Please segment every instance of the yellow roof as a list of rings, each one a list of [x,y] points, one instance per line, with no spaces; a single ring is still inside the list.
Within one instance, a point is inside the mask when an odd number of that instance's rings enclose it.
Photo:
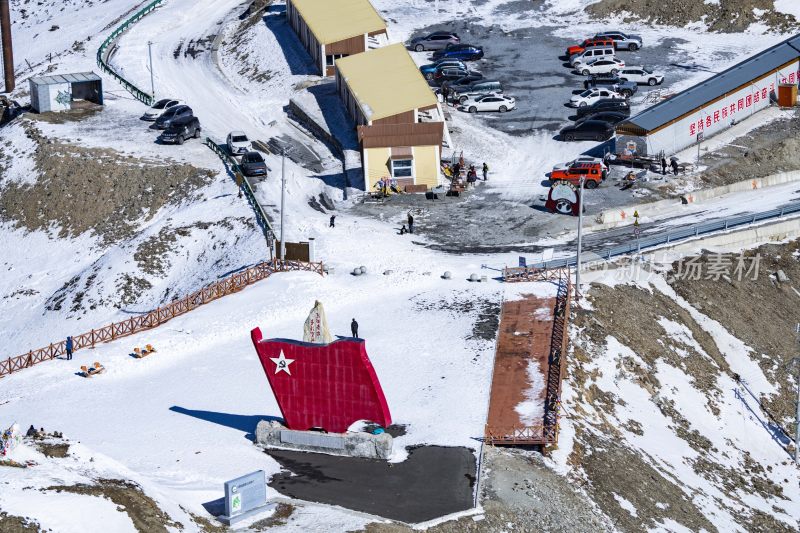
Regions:
[[[351,92],[358,102],[368,121],[377,120],[424,107],[436,105],[437,99],[403,44],[398,43],[336,60],[335,64],[340,76],[347,84]]]
[[[328,44],[376,31],[386,29],[386,23],[368,0],[290,0],[321,44]]]

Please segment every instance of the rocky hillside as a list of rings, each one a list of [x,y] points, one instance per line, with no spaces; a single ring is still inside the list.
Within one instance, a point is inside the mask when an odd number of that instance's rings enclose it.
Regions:
[[[621,531],[642,531],[657,527],[669,530],[746,531],[796,531],[800,517],[798,470],[791,460],[795,382],[785,367],[797,351],[793,330],[800,317],[797,305],[799,276],[798,243],[764,246],[742,258],[743,270],[736,272],[740,256],[705,254],[691,262],[676,263],[666,272],[640,272],[632,283],[620,276],[604,274],[605,283],[592,284],[584,308],[576,312],[572,329],[574,348],[564,400],[565,417],[558,455],[572,477]]]
[[[710,31],[731,33],[745,31],[753,24],[762,24],[774,30],[783,32],[795,30],[798,26],[798,21],[793,15],[777,10],[773,0],[715,0],[711,1],[689,0],[601,0],[585,8],[589,13],[599,18],[610,18],[622,15],[625,22],[640,20],[647,21],[652,23],[682,27],[691,24],[700,23],[708,27]]]

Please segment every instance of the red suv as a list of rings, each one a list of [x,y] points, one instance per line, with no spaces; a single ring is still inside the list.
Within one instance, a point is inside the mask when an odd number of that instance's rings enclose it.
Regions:
[[[567,49],[567,57],[569,58],[576,54],[579,54],[585,51],[585,49],[589,47],[602,46],[608,46],[615,47],[614,40],[607,38],[591,38],[583,41],[581,44],[572,46]]]
[[[566,181],[575,185],[579,185],[581,177],[585,177],[584,186],[587,190],[597,188],[606,177],[606,172],[602,164],[598,162],[594,163],[582,162],[584,163],[576,163],[568,167],[557,167],[552,170],[550,177],[550,182],[555,183],[559,181]]]

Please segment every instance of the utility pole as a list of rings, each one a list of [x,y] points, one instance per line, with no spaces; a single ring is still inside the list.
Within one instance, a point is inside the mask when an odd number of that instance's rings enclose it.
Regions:
[[[14,61],[12,43],[11,24],[9,0],[0,0],[0,31],[2,35],[3,60],[5,84],[4,91],[10,94],[15,88]]]
[[[149,66],[151,81],[151,95],[155,100],[154,77],[153,67],[152,54],[152,42],[148,40]]]
[[[284,147],[282,150],[281,183],[281,199],[280,228],[280,257],[281,261],[285,260],[285,187],[285,163],[286,151]]]
[[[581,175],[579,182],[578,201],[579,206],[578,225],[577,250],[576,271],[576,295],[579,299],[581,295],[580,277],[581,265],[582,239],[583,209],[583,197],[585,181],[585,176]]]

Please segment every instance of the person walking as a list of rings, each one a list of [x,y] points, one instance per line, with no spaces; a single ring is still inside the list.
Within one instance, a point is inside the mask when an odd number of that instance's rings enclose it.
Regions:
[[[330,220],[329,226],[330,228],[334,228],[335,226],[335,221],[336,215],[331,215]]]
[[[66,347],[67,360],[72,360],[73,348],[74,350],[73,340],[71,336],[68,336],[66,340],[66,344],[65,349]]]
[[[674,176],[678,176],[678,172],[679,170],[677,161],[674,159],[672,159],[671,164]]]
[[[664,156],[661,160],[662,171],[662,175],[666,175],[667,167],[667,162]]]
[[[408,224],[408,232],[413,235],[413,229],[414,219],[410,211],[408,214],[407,220]]]
[[[351,329],[352,337],[356,338],[360,338],[358,336],[358,329],[359,325],[354,317],[351,322]]]
[[[488,172],[489,168],[486,162],[484,162],[482,167],[483,181],[487,181],[488,179]]]

